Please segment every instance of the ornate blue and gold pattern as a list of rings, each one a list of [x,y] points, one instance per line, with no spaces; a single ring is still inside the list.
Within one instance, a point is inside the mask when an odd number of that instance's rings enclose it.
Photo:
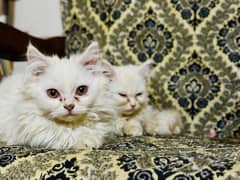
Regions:
[[[173,40],[172,35],[164,25],[159,22],[155,21],[158,19],[156,18],[157,14],[150,8],[149,8],[141,22],[135,24],[129,34],[127,38],[127,45],[136,56],[139,61],[142,62],[146,61],[148,59],[152,59],[157,63],[161,62],[162,61],[164,56],[165,56],[170,52],[173,47]]]
[[[91,8],[93,8],[93,11],[98,15],[100,20],[108,27],[111,27],[115,21],[119,19],[124,11],[128,8],[131,3],[131,0],[125,0],[121,1],[117,0],[104,0],[100,1],[96,0],[91,0],[90,3]]]
[[[239,132],[240,123],[236,116],[235,101],[240,101],[238,93],[240,84],[239,62],[240,62],[240,0],[232,0],[228,1],[224,0],[209,1],[203,0],[143,0],[100,0],[82,1],[72,0],[70,1],[62,0],[62,6],[65,7],[63,13],[63,21],[67,38],[67,52],[71,53],[81,50],[94,40],[98,40],[108,60],[115,64],[138,64],[150,59],[154,62],[154,66],[152,70],[149,82],[149,88],[151,103],[160,108],[177,108],[184,114],[184,122],[186,131],[196,134],[206,134],[211,128],[215,128],[218,132],[219,136],[238,136]],[[232,121],[223,120],[230,113],[235,115]]]
[[[170,77],[168,84],[168,89],[170,93],[177,101],[180,107],[182,107],[189,115],[193,119],[200,111],[208,106],[209,102],[219,95],[218,94],[221,89],[221,84],[217,75],[209,68],[201,64],[201,59],[195,51],[188,59],[188,65],[184,65],[184,67],[177,69],[176,73]]]
[[[174,6],[177,11],[181,14],[182,19],[186,20],[187,22],[193,26],[194,30],[195,30],[198,25],[205,19],[210,15],[210,11],[214,8],[215,8],[218,3],[219,5],[219,0],[210,0],[212,1],[206,0],[171,0],[171,2]]]
[[[240,8],[238,8],[237,13],[235,13],[239,15],[235,16],[223,25],[223,27],[219,30],[217,38],[218,39],[217,44],[222,51],[222,52],[228,56],[228,59],[238,67],[240,67],[240,14]]]
[[[148,180],[153,179],[187,179],[191,180],[196,179],[237,179],[240,174],[239,154],[240,150],[237,144],[221,143],[215,140],[209,140],[199,137],[198,138],[178,136],[164,137],[151,137],[146,136],[142,137],[120,137],[108,140],[110,141],[98,149],[74,150],[47,150],[33,149],[26,146],[4,146],[4,144],[0,144],[0,154],[1,158],[0,169],[0,179],[7,179],[15,180],[24,179],[39,179],[43,180],[60,179],[102,179],[115,180],[138,179],[144,179]]]

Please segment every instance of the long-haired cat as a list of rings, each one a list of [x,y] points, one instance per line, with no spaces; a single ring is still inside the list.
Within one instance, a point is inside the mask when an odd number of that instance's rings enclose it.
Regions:
[[[151,63],[148,61],[140,65],[114,66],[105,61],[102,62],[106,68],[105,74],[110,78],[109,90],[111,94],[112,98],[112,103],[116,109],[118,116],[116,123],[116,131],[118,135],[142,136],[145,133],[151,135],[159,135],[176,134],[180,133],[182,126],[181,117],[179,112],[175,110],[165,110],[159,111],[148,104],[148,95],[146,87],[146,82],[147,78],[150,73],[149,69]]]
[[[98,44],[94,42],[82,53],[71,57],[69,59],[65,58],[61,59],[56,56],[45,56],[30,44],[27,51],[28,64],[26,70],[22,73],[14,74],[4,79],[0,84],[0,132],[1,138],[9,144],[26,144],[34,147],[53,148],[57,149],[72,148],[99,147],[103,142],[105,137],[109,130],[108,120],[113,118],[113,114],[106,103],[101,103],[103,99],[107,99],[107,94],[106,85],[107,81],[105,77],[98,76],[94,75],[94,67],[98,68],[97,62],[100,56]]]

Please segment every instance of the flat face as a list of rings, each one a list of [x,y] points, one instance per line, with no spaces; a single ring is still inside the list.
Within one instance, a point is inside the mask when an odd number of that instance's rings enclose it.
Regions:
[[[126,66],[122,67],[115,67],[114,66],[115,76],[110,83],[109,88],[114,102],[113,102],[116,106],[118,113],[124,115],[131,115],[138,111],[147,103],[147,93],[145,85],[145,80],[142,74],[140,74],[140,66]]]

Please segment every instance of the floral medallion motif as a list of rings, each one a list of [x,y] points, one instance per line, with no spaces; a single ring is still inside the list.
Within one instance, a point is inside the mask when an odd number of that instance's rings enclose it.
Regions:
[[[104,22],[107,27],[111,27],[114,23],[117,20],[121,17],[123,12],[125,12],[128,7],[129,9],[129,7],[132,2],[132,0],[91,0],[90,3],[91,8],[93,8],[94,12],[98,15],[101,21]]]
[[[137,168],[136,162],[135,162],[137,158],[137,156],[133,155],[123,155],[116,160],[119,161],[118,165],[119,165],[121,169],[124,169],[122,170],[127,171],[132,170]]]
[[[215,160],[209,165],[212,170],[216,172],[217,177],[224,176],[225,172],[228,170],[232,169],[233,164],[234,165],[233,161],[232,161],[228,159],[217,159],[219,160]]]
[[[4,154],[0,155],[0,166],[3,167],[4,167],[16,160],[16,156],[12,154]]]
[[[217,38],[217,45],[223,53],[227,55],[229,60],[233,63],[238,67],[240,67],[240,15],[239,17],[240,12],[240,8],[238,8],[237,12],[238,16],[236,16],[232,19],[230,20],[219,30]]]
[[[209,16],[210,12],[219,2],[219,0],[212,0],[208,1],[204,0],[171,0],[171,2],[174,6],[177,11],[180,12],[182,18],[192,25],[194,29],[195,30],[198,25],[205,19]]]
[[[130,172],[128,174],[128,178],[129,180],[142,179],[154,179],[155,176],[159,179],[165,179],[176,173],[178,169],[182,168],[190,163],[190,162],[187,158],[181,157],[161,157],[155,156],[151,158],[150,157],[150,162],[148,165],[147,160],[149,158],[145,158],[149,155],[144,156],[144,158],[142,154],[135,153],[135,154],[128,153],[121,156],[116,160],[120,163],[118,163],[118,166],[126,172]],[[145,164],[144,167],[139,168],[139,164],[143,164],[141,163]],[[141,161],[144,160],[144,162]]]
[[[238,100],[235,104],[234,108],[230,111],[223,114],[225,115],[220,116],[220,117],[217,121],[215,129],[217,137],[221,138],[226,137],[231,137],[240,138],[240,103]]]
[[[217,75],[208,67],[202,64],[201,63],[201,57],[194,51],[192,55],[189,59],[189,65],[179,69],[175,74],[171,76],[168,82],[168,90],[173,97],[173,98],[177,99],[178,104],[190,115],[192,119],[200,112],[208,106],[209,102],[219,95],[218,94],[221,89],[221,84]]]
[[[130,172],[129,175],[128,180],[137,180],[141,179],[148,180],[154,180],[152,172],[149,170],[145,170],[139,169],[133,172]]]
[[[76,158],[71,158],[73,159],[67,160],[62,163],[56,164],[45,174],[40,178],[44,180],[46,179],[47,180],[64,179],[68,180],[73,179],[77,177],[76,173],[79,169],[79,167],[80,166],[76,165]]]
[[[175,173],[176,173],[176,169],[180,168],[189,163],[189,160],[185,159],[187,158],[178,157],[174,158],[164,157],[155,157],[153,160],[153,161],[156,166],[156,168],[154,170],[156,174],[157,174],[159,179],[165,179]]]
[[[206,168],[201,171],[197,173],[196,172],[196,177],[200,178],[202,180],[209,179],[209,180],[213,179],[213,175],[215,175],[211,172],[212,171]]]
[[[86,28],[76,23],[73,23],[68,31],[66,31],[67,37],[67,41],[73,42],[69,45],[71,45],[71,53],[75,53],[79,52],[79,51],[84,49],[86,45],[90,43],[94,38],[93,34]],[[67,51],[69,51],[68,49]]]
[[[161,62],[166,55],[170,52],[173,47],[173,41],[172,34],[167,28],[164,24],[160,23],[155,12],[150,8],[146,13],[143,20],[135,25],[132,27],[134,27],[129,33],[129,35],[127,39],[127,45],[136,56],[139,61],[142,62],[146,61],[148,59],[152,59],[157,63]]]

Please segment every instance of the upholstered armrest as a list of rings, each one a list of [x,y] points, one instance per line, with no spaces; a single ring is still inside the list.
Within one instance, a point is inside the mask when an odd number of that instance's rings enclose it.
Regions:
[[[39,49],[39,50],[48,55],[55,54],[59,55],[61,57],[65,55],[65,37],[61,36],[57,37],[53,37],[45,39],[34,37],[11,26],[3,23],[0,23],[0,58],[9,59],[7,60],[16,61],[25,61],[26,59],[25,55],[28,43],[30,42]]]

